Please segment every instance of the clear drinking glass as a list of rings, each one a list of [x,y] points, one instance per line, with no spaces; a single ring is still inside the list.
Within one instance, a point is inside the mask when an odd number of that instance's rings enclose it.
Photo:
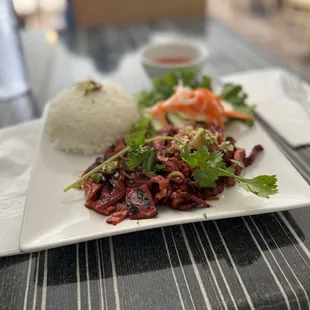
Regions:
[[[22,51],[17,20],[13,7],[12,0],[0,0],[0,101],[6,100],[20,95],[28,91],[29,87]]]

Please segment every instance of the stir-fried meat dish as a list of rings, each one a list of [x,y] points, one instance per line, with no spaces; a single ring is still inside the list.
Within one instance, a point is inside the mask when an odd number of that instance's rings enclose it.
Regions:
[[[127,218],[134,219],[141,219],[152,218],[158,214],[156,206],[161,205],[184,211],[197,207],[212,207],[207,201],[216,200],[225,187],[235,186],[235,179],[230,176],[221,176],[216,181],[215,187],[201,187],[195,180],[193,176],[195,169],[182,159],[180,147],[176,141],[164,140],[156,140],[145,145],[155,151],[151,170],[147,171],[140,165],[134,169],[129,169],[125,164],[127,159],[125,155],[106,165],[94,176],[90,176],[82,183],[82,187],[86,194],[86,201],[85,206],[99,213],[109,216],[105,222],[115,225]],[[174,137],[188,144],[192,150],[197,150],[201,144],[207,146],[211,155],[217,151],[223,153],[223,166],[227,168],[232,167],[235,175],[239,176],[244,168],[252,164],[257,154],[263,150],[262,145],[256,145],[248,156],[243,148],[238,147],[235,140],[231,137],[224,138],[224,130],[219,127],[192,122],[181,128],[172,125],[166,126],[157,132],[158,136]],[[85,174],[126,147],[125,138],[120,138],[118,143],[105,152],[104,156],[97,159],[84,173]]]

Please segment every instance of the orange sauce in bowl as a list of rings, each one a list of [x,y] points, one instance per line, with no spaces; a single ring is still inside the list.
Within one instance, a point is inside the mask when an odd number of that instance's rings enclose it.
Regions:
[[[171,56],[173,57],[162,57],[153,59],[153,61],[162,64],[182,64],[187,63],[193,60],[192,58],[186,57],[175,57]]]

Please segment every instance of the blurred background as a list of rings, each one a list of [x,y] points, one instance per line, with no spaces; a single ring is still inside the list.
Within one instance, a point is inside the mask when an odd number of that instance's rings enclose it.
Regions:
[[[115,0],[111,1],[89,0],[76,0],[72,1],[60,0],[13,0],[14,7],[21,23],[24,27],[56,30],[76,25],[81,26],[95,26],[106,24],[140,22],[162,18],[171,18],[194,17],[204,14],[216,17],[232,28],[242,33],[246,38],[259,44],[274,54],[282,57],[284,61],[307,74],[310,74],[310,0],[184,0],[160,0],[156,1],[132,0]],[[47,33],[47,40],[56,40],[57,34],[52,31]]]
[[[202,44],[211,52],[208,73],[213,74],[236,72],[229,59],[230,55],[222,56],[215,51],[224,49],[228,52],[234,44],[234,33],[240,34],[249,40],[264,48],[278,59],[306,75],[310,76],[310,0],[155,0],[32,0],[0,0],[0,35],[1,39],[0,52],[0,101],[7,101],[27,92],[37,100],[40,114],[45,103],[63,88],[83,79],[93,78],[110,80],[118,83],[133,92],[149,86],[149,82],[144,74],[139,61],[139,50],[147,44],[161,40],[172,40],[177,37]],[[9,110],[0,104],[0,115],[3,125],[7,118],[2,111]],[[220,23],[227,25],[229,31],[221,30]],[[245,67],[242,58],[240,62],[241,67]]]

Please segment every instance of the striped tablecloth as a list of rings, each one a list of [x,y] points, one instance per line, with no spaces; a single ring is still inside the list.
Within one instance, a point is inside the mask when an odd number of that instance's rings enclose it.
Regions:
[[[0,291],[1,309],[136,309],[292,309],[309,309],[310,279],[310,215],[309,208],[294,211],[176,226],[102,239],[36,253],[0,259]],[[44,33],[27,31],[22,33],[22,41],[36,105],[34,110],[28,95],[0,105],[0,127],[35,117],[35,110],[41,111],[45,102],[62,88],[82,79],[92,77],[106,78],[120,83],[130,91],[136,91],[150,85],[139,64],[137,50],[147,42],[179,36],[192,40],[198,40],[209,49],[210,57],[205,69],[207,73],[217,76],[249,69],[279,66],[291,70],[278,59],[271,56],[215,20],[196,20],[175,22],[166,21],[148,24],[74,30],[68,30],[61,33],[59,42],[55,45],[48,45],[44,38]],[[308,182],[310,181],[310,147],[305,147],[296,151],[287,146],[278,136],[267,128],[271,136]]]

